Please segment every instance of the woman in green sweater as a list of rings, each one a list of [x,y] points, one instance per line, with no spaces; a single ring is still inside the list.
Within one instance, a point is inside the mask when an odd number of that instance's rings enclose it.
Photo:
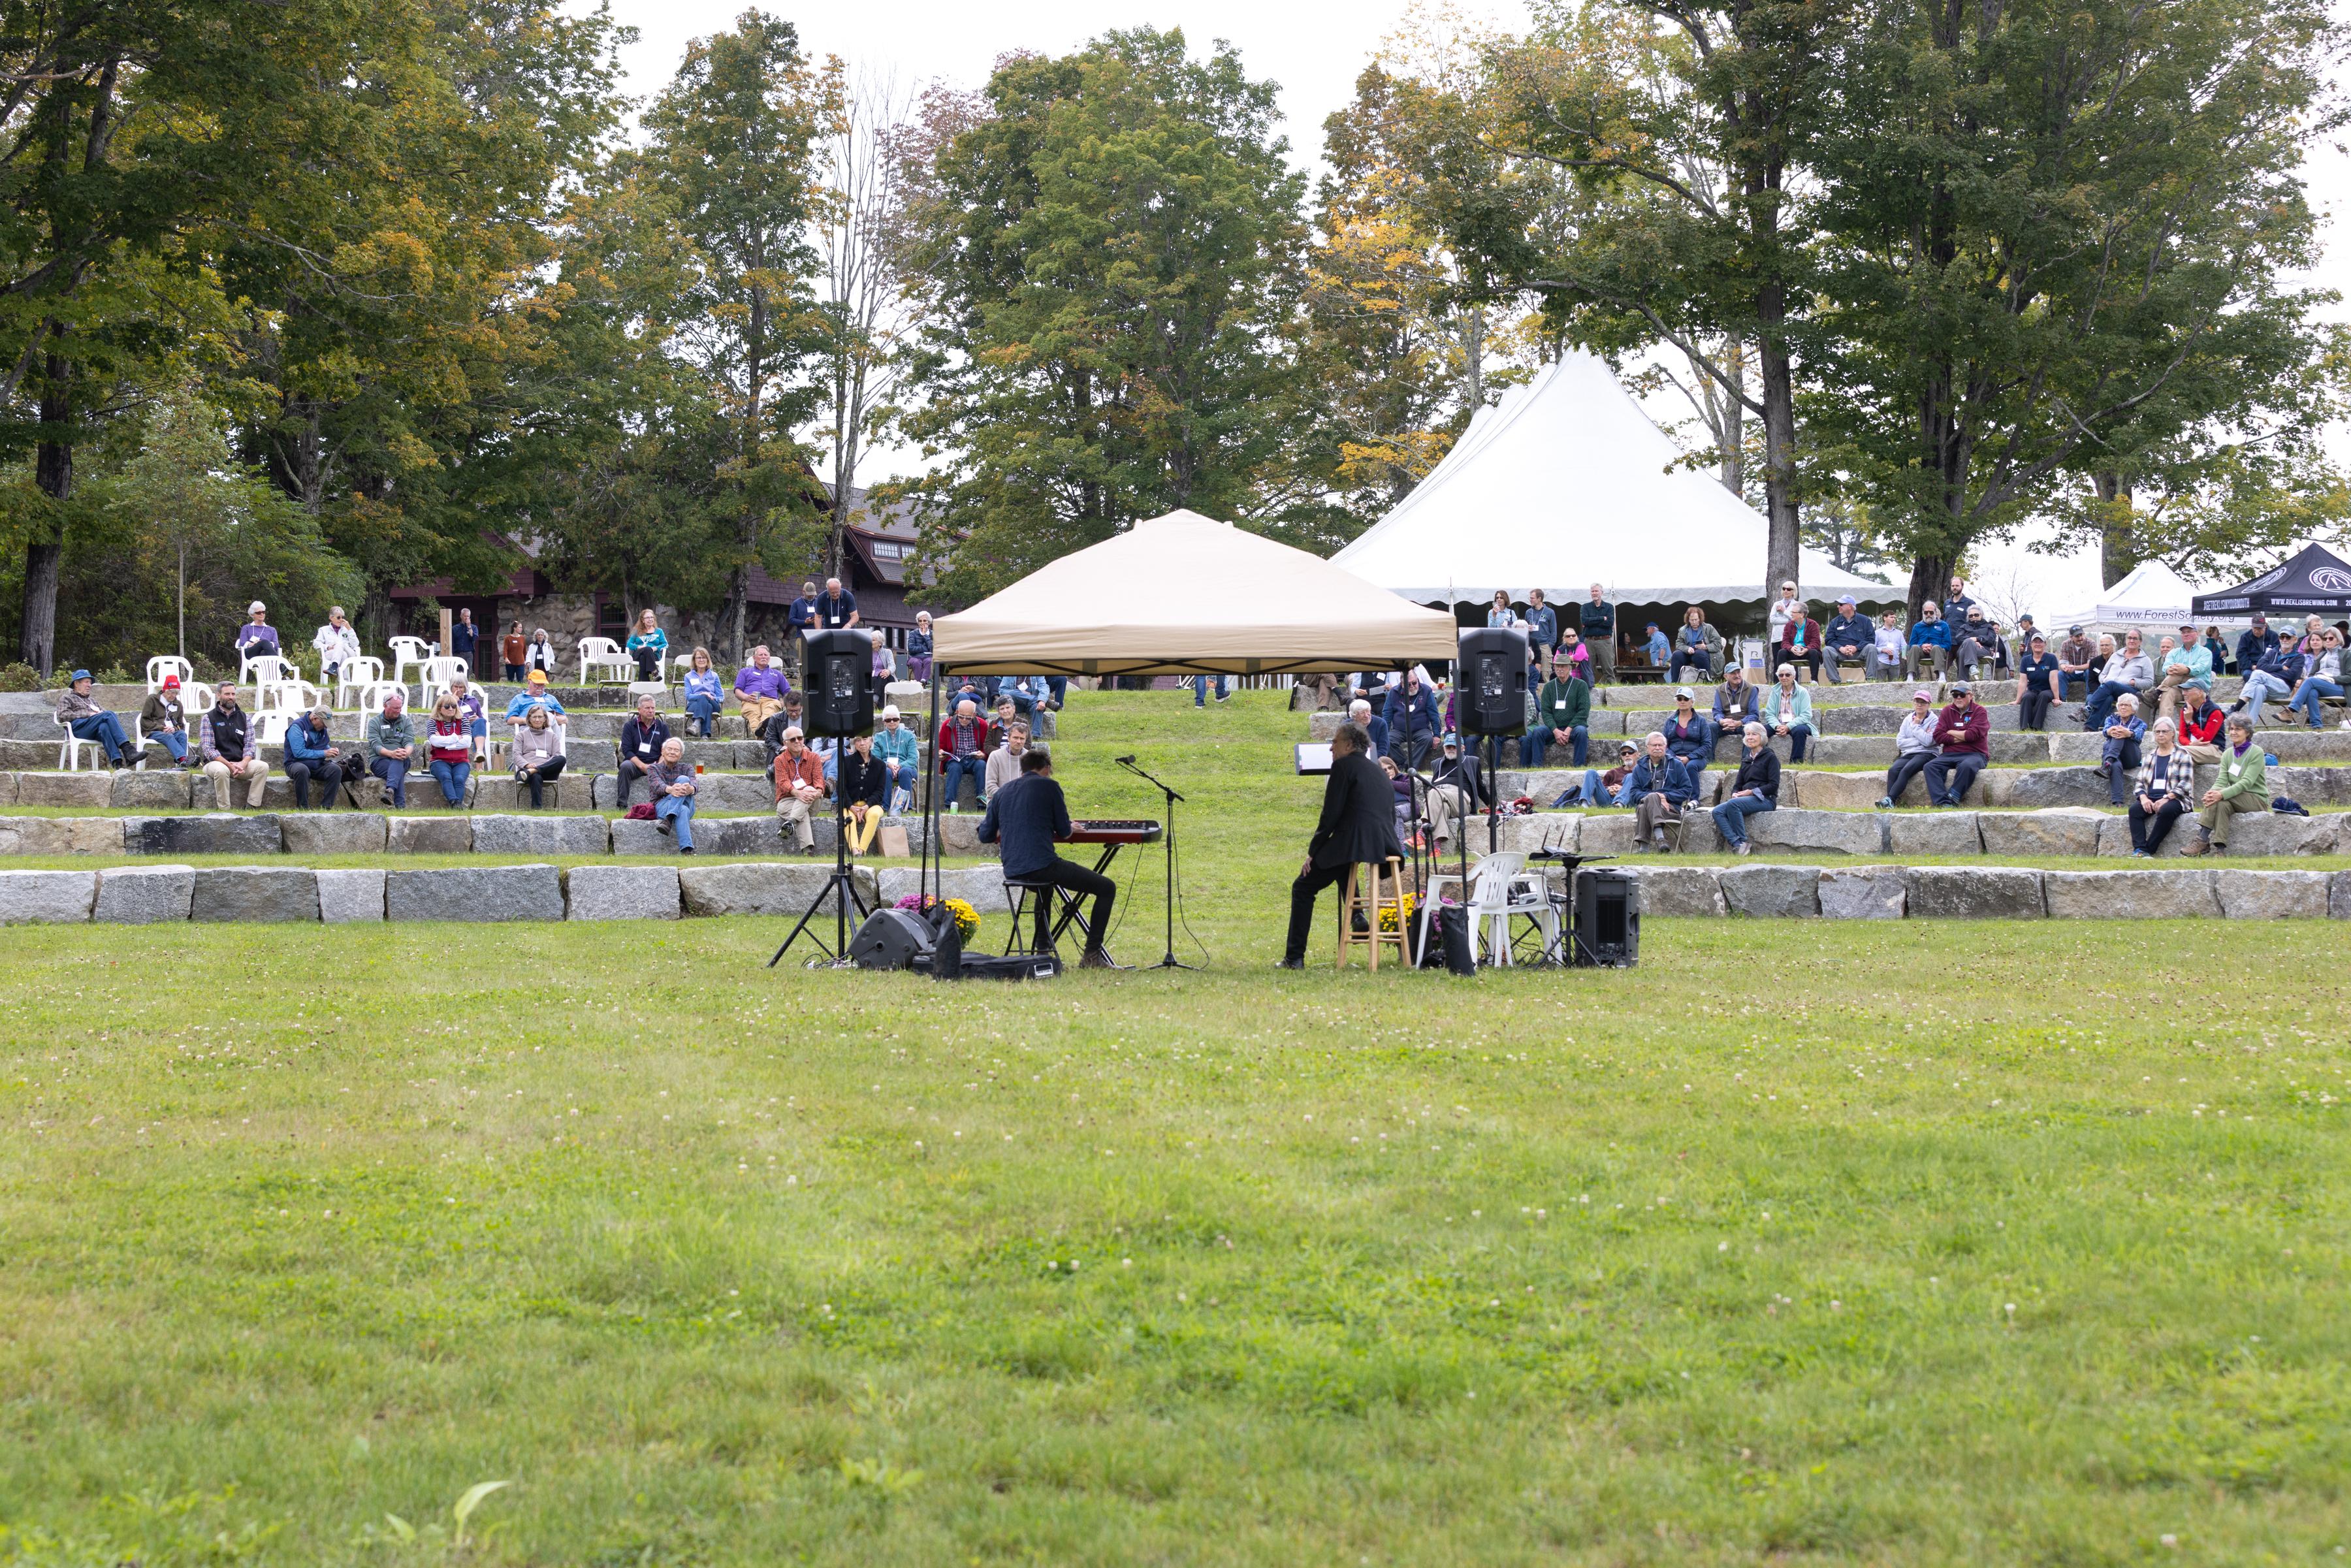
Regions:
[[[2252,720],[2238,715],[2226,721],[2227,746],[2223,747],[2214,788],[2204,791],[2197,816],[2210,852],[2225,852],[2233,816],[2269,810],[2263,752],[2254,744]]]

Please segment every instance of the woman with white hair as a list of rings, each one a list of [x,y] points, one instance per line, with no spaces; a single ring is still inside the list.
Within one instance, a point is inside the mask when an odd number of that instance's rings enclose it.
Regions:
[[[239,629],[235,640],[235,647],[241,659],[266,655],[274,656],[281,653],[280,641],[277,632],[267,624],[266,604],[257,599],[249,604],[247,622]]]
[[[927,685],[931,678],[934,648],[932,618],[929,612],[917,612],[914,629],[908,633],[907,647],[910,675],[913,680]]]
[[[1751,852],[1746,824],[1748,817],[1775,810],[1781,774],[1781,760],[1769,747],[1765,725],[1750,721],[1742,730],[1744,750],[1740,768],[1726,798],[1710,811],[1715,826],[1735,854],[1745,856]],[[1782,665],[1782,674],[1792,674],[1792,666]]]
[[[349,624],[343,606],[330,607],[327,622],[319,627],[313,638],[313,647],[321,656],[321,684],[332,683],[350,663],[362,656],[356,631]]]
[[[1791,662],[1778,665],[1776,685],[1764,693],[1758,714],[1770,737],[1787,737],[1791,742],[1791,761],[1800,764],[1804,760],[1808,740],[1813,733],[1813,706],[1809,693],[1796,684],[1796,666]]]

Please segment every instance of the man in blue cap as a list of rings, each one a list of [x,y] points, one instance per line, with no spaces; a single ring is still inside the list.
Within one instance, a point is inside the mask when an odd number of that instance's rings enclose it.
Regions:
[[[99,707],[91,695],[93,678],[89,669],[77,669],[72,673],[68,688],[60,695],[56,714],[57,721],[77,737],[99,744],[110,768],[118,768],[135,765],[139,759],[116,713]]]

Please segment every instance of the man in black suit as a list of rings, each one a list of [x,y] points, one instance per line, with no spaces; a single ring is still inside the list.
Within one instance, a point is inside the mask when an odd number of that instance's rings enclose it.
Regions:
[[[1341,725],[1332,743],[1332,759],[1319,821],[1303,866],[1291,886],[1290,920],[1282,967],[1301,969],[1316,898],[1322,890],[1343,883],[1351,866],[1403,855],[1395,823],[1395,795],[1391,782],[1371,758],[1369,736],[1364,727],[1351,722]]]

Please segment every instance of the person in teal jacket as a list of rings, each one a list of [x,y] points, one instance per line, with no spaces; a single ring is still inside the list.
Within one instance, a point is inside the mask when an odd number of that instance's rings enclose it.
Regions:
[[[1771,738],[1786,737],[1790,740],[1790,761],[1801,764],[1804,759],[1808,741],[1813,734],[1813,705],[1809,693],[1796,683],[1796,665],[1785,662],[1777,667],[1777,684],[1763,694],[1758,716]]]
[[[919,745],[913,732],[904,725],[899,709],[893,704],[881,709],[880,721],[872,736],[872,756],[882,763],[886,776],[890,814],[902,816],[912,804],[914,788],[919,774]]]

